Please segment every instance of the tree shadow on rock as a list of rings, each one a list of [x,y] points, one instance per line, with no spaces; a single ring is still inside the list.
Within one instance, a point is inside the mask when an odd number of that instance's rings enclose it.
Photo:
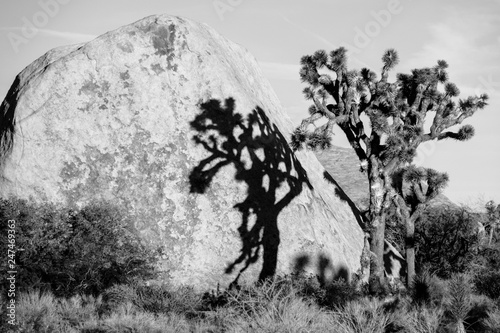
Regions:
[[[341,264],[335,265],[330,258],[329,258],[324,254],[319,254],[315,260],[312,259],[310,255],[306,254],[300,254],[294,258],[293,273],[295,275],[300,275],[307,271],[307,267],[311,265],[316,265],[315,274],[318,279],[318,281],[321,285],[326,286],[340,279],[347,282],[350,281],[349,270],[345,265]]]
[[[191,127],[198,132],[193,138],[196,144],[200,145],[211,154],[201,161],[192,171],[189,177],[191,193],[204,193],[217,173],[225,166],[233,165],[236,170],[235,181],[247,183],[247,197],[233,207],[242,213],[242,222],[238,230],[242,242],[241,253],[226,269],[227,275],[239,268],[239,273],[233,283],[237,283],[240,276],[246,269],[257,262],[262,252],[263,264],[258,280],[264,280],[275,275],[280,239],[278,225],[278,214],[302,191],[304,184],[312,189],[305,171],[289,147],[287,142],[276,126],[272,124],[261,108],[257,107],[245,117],[235,111],[235,101],[231,98],[227,98],[223,107],[219,100],[212,99],[200,105],[201,112],[191,123]]]
[[[362,230],[367,230],[367,225],[365,215],[364,217],[365,212],[361,212],[356,205],[351,199],[345,192],[334,178],[325,170],[323,174],[324,179],[331,184],[335,186],[335,195],[343,201],[347,202],[353,213],[359,225]]]

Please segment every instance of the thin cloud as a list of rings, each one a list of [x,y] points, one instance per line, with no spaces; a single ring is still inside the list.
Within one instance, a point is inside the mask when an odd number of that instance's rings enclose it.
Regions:
[[[287,23],[302,31],[311,36],[323,44],[327,47],[332,50],[338,48],[339,46],[332,43],[329,40],[322,36],[310,30],[303,27],[303,26],[296,23],[292,21],[282,14],[280,14],[281,18]]]
[[[449,63],[450,80],[460,85],[463,93],[472,94],[481,86],[492,85],[485,88],[496,94],[500,93],[500,89],[496,85],[500,85],[500,66],[498,62],[500,55],[500,40],[497,35],[497,23],[500,19],[500,15],[496,15],[479,11],[465,13],[457,8],[449,8],[447,17],[439,23],[432,25],[428,28],[433,38],[424,45],[421,51],[401,65],[408,69],[435,65],[437,60],[444,59]]]
[[[265,62],[259,61],[259,65],[265,74],[268,78],[297,81],[299,80],[299,76],[300,66],[297,64],[291,64],[272,62]]]
[[[96,38],[97,35],[82,33],[53,30],[49,29],[37,28],[39,33],[45,36],[50,36],[54,37],[61,38],[73,41],[89,41]],[[23,28],[19,27],[0,27],[0,31],[15,31],[21,33]]]
[[[334,50],[338,48],[343,45],[348,49],[348,53],[351,47],[346,42],[340,43],[342,44],[337,45],[331,42],[326,38],[321,35],[314,32],[292,21],[282,14],[280,14],[281,18],[286,22],[296,28],[309,35],[320,42],[329,50]],[[369,67],[367,64],[351,54],[349,54],[349,59],[354,65],[354,67]]]

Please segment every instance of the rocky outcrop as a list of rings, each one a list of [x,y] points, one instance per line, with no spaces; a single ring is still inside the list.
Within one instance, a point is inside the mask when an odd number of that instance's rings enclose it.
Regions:
[[[333,146],[327,150],[314,152],[318,159],[325,168],[332,176],[338,184],[345,192],[348,197],[356,204],[359,209],[363,211],[368,209],[369,203],[369,190],[367,174],[360,171],[360,162],[353,149]],[[440,194],[429,202],[430,207],[441,206],[456,206],[452,201],[443,194]]]
[[[122,208],[147,242],[163,246],[165,253],[160,267],[174,284],[190,284],[200,289],[236,281],[252,281],[277,273],[286,273],[300,269],[315,271],[320,267],[322,276],[347,275],[359,269],[364,236],[348,203],[335,195],[336,186],[324,179],[324,169],[311,152],[292,153],[287,142],[292,125],[269,84],[264,78],[255,60],[246,50],[222,37],[209,27],[185,19],[163,15],[150,17],[105,34],[90,42],[52,50],[31,64],[19,74],[0,108],[2,177],[0,187],[0,197],[13,196],[77,207],[93,201],[107,201]]]

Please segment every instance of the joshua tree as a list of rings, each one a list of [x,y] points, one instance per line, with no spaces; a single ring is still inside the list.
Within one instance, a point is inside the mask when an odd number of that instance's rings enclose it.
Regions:
[[[392,184],[395,194],[392,198],[396,208],[396,213],[405,226],[405,243],[407,270],[407,285],[410,286],[415,276],[415,223],[422,213],[427,204],[440,193],[441,189],[445,187],[448,181],[448,175],[445,173],[440,173],[433,169],[426,168],[411,166],[401,168],[393,173],[392,178]]]
[[[305,97],[313,102],[309,110],[310,115],[296,128],[291,137],[291,145],[293,149],[300,149],[304,144],[310,148],[328,148],[331,144],[331,134],[336,124],[341,128],[359,158],[361,170],[368,172],[370,204],[367,213],[370,247],[373,257],[370,268],[370,279],[372,287],[380,284],[383,279],[383,256],[386,209],[391,201],[391,176],[398,168],[411,162],[419,145],[426,141],[450,138],[462,141],[470,139],[474,133],[473,127],[469,125],[463,126],[456,131],[447,130],[486,106],[487,95],[474,96],[455,101],[455,97],[459,95],[459,90],[455,84],[448,82],[447,63],[441,59],[434,67],[411,70],[411,74],[398,74],[395,82],[388,82],[389,73],[398,62],[398,53],[392,49],[386,51],[382,58],[383,65],[380,80],[370,69],[349,70],[347,66],[346,48],[341,47],[328,53],[323,50],[301,57],[300,79],[308,85],[303,91]],[[428,132],[423,128],[427,116],[433,116],[432,124]],[[321,125],[315,124],[321,119],[326,119],[325,123]]]

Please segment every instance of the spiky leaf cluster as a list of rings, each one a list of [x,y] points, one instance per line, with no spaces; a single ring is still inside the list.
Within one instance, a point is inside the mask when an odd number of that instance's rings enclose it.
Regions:
[[[458,131],[457,136],[457,140],[461,141],[465,141],[471,139],[475,132],[473,125],[463,125]]]
[[[392,182],[392,186],[396,191],[404,200],[405,204],[413,208],[421,204],[428,202],[437,196],[447,184],[449,179],[448,175],[446,173],[442,173],[430,168],[426,168],[409,165],[410,166],[400,168],[395,172],[393,173]]]
[[[306,143],[309,148],[314,150],[319,148],[323,150],[331,147],[331,137],[329,134],[322,131],[315,131],[315,132],[308,134],[307,138],[306,139]]]
[[[387,71],[393,69],[399,62],[399,57],[397,51],[394,49],[389,49],[384,52],[382,59],[383,65],[383,71]]]
[[[300,128],[296,128],[292,134],[291,136],[291,140],[290,145],[293,150],[299,150],[302,148],[302,144],[306,141],[308,133],[304,129]]]
[[[300,79],[307,84],[303,95],[314,103],[309,109],[309,117],[303,120],[299,127],[305,134],[298,135],[295,131],[292,138],[292,147],[297,150],[303,143],[312,148],[328,147],[334,125],[340,126],[360,160],[366,160],[374,155],[379,159],[384,172],[390,174],[404,163],[410,163],[415,156],[418,145],[426,141],[447,139],[468,140],[473,136],[474,130],[471,125],[466,125],[455,131],[449,129],[486,106],[488,98],[486,94],[455,100],[460,92],[457,86],[449,80],[447,71],[448,65],[444,60],[439,60],[435,66],[417,69],[405,74],[397,74],[395,82],[389,82],[389,74],[399,62],[398,53],[393,49],[387,50],[382,57],[382,70],[379,80],[375,73],[369,69],[353,70],[348,68],[347,50],[341,47],[328,53],[323,50],[301,57]],[[321,119],[325,119],[327,124],[318,128],[315,133],[308,133],[309,125],[314,124]],[[427,117],[433,117],[430,131],[423,130]],[[363,121],[362,115],[369,116],[369,124]],[[331,71],[333,75],[324,74],[325,68]],[[317,130],[325,131],[321,136]],[[370,125],[370,131],[364,128]]]

